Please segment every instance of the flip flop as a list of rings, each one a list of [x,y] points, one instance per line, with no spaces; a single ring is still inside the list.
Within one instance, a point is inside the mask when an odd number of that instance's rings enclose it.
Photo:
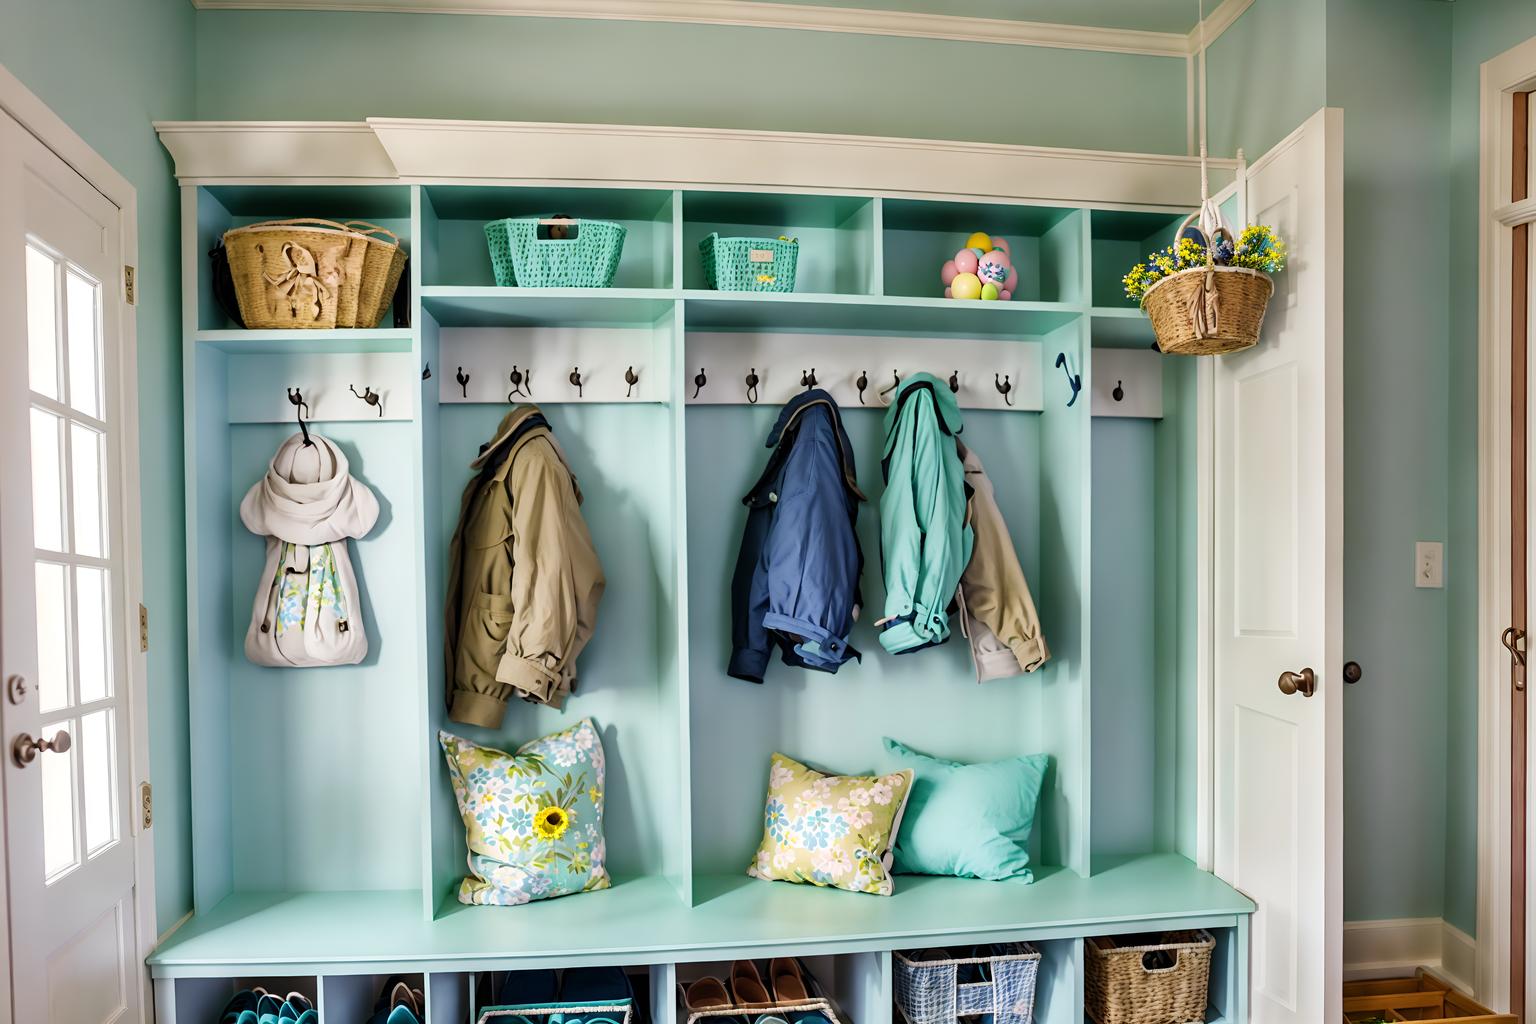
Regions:
[[[402,1003],[395,1006],[390,1012],[385,1024],[421,1024],[417,1014],[407,1005]]]
[[[241,990],[232,995],[220,1013],[219,1018],[220,1024],[236,1024],[242,1012],[253,1011],[259,997],[258,993],[252,990]]]
[[[702,978],[689,984],[684,991],[684,1007],[691,1012],[732,1007],[731,997],[724,983],[718,978],[710,976]]]
[[[768,971],[773,1001],[780,1004],[785,1003],[806,1002],[810,997],[805,978],[798,960],[794,958],[776,958],[769,961]]]

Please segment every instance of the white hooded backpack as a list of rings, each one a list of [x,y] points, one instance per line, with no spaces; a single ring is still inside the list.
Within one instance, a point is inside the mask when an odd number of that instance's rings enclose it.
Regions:
[[[266,537],[266,559],[244,645],[247,658],[255,664],[272,667],[316,667],[359,663],[368,653],[358,589],[345,540],[364,537],[376,522],[380,508],[372,490],[349,475],[348,459],[333,441],[311,431],[307,438],[295,433],[280,446],[262,479],[249,490],[240,506],[241,520],[251,532]]]

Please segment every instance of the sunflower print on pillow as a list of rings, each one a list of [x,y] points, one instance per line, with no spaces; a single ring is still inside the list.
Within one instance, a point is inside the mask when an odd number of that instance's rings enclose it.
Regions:
[[[572,728],[525,744],[514,754],[479,745],[445,731],[439,734],[458,806],[465,825],[470,875],[460,884],[459,901],[470,905],[512,905],[610,887],[603,827],[604,752],[596,728],[588,718]]]
[[[757,854],[747,873],[754,878],[802,883],[881,895],[892,895],[894,887],[891,874],[892,848],[911,788],[913,773],[910,769],[879,776],[829,776],[776,752],[771,759],[762,841]]]

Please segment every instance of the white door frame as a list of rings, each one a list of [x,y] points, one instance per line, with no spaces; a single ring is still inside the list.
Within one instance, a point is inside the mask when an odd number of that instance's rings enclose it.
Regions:
[[[1511,254],[1507,227],[1536,221],[1536,202],[1511,203],[1511,156],[1504,136],[1513,118],[1511,94],[1536,88],[1536,39],[1532,39],[1486,62],[1481,67],[1481,123],[1479,209],[1479,548],[1478,693],[1479,698],[1477,968],[1477,997],[1496,1007],[1506,1006],[1509,996],[1510,873],[1511,659],[1498,640],[1512,613],[1506,582],[1510,579],[1511,416],[1510,409]]]
[[[121,266],[138,267],[137,204],[135,188],[9,71],[0,64],[0,108],[121,210]],[[144,600],[139,463],[136,321],[134,308],[127,301],[126,280],[119,278],[115,288],[104,289],[104,301],[115,301],[120,307],[119,402],[123,532],[128,541],[124,555],[125,593],[133,595],[124,611],[131,620],[137,604]],[[139,956],[147,956],[156,946],[155,880],[152,831],[143,827],[138,802],[141,785],[150,780],[147,658],[133,640],[139,633],[137,621],[120,623],[127,641],[128,718],[130,730],[129,761],[135,805],[131,814],[135,852],[134,928]],[[9,927],[0,927],[0,1024],[11,1024]],[[138,1020],[152,1020],[152,990],[146,974]],[[4,876],[0,871],[0,900],[9,908]],[[0,847],[4,842],[4,818],[0,815]]]

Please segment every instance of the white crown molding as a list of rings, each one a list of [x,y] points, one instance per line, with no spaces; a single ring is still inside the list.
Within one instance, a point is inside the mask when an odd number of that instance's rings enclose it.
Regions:
[[[724,187],[750,191],[786,189],[860,195],[987,198],[1004,201],[1189,208],[1198,203],[1198,161],[1191,157],[863,136],[640,126],[374,118],[366,122],[157,122],[155,126],[183,184],[256,183],[555,183],[617,187]],[[1218,190],[1236,177],[1237,161],[1212,160],[1212,186]]]
[[[677,23],[812,31],[932,39],[977,43],[1075,49],[1184,58],[1198,51],[1199,28],[1187,33],[1162,32],[897,11],[744,0],[192,0],[199,10],[278,10],[377,13],[448,14]],[[1204,22],[1207,46],[1246,9],[1253,0],[1225,0]]]

